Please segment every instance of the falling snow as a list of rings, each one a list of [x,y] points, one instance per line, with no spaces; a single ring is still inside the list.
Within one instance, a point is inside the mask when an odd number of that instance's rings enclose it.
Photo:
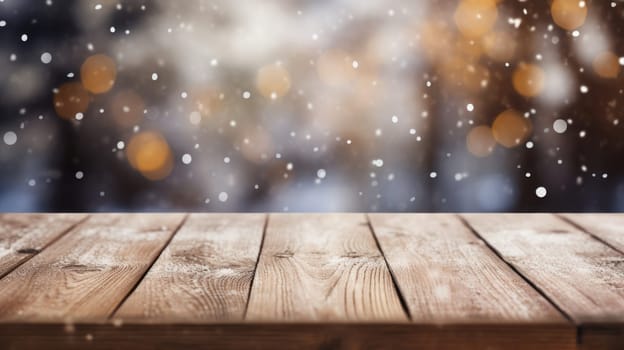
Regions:
[[[3,137],[0,152],[5,168],[0,176],[6,192],[0,210],[100,210],[159,209],[246,210],[439,211],[540,210],[583,209],[582,203],[595,203],[612,210],[624,210],[624,169],[619,161],[624,147],[622,124],[624,54],[620,32],[624,27],[624,6],[617,2],[578,2],[564,13],[550,2],[457,1],[447,7],[431,0],[422,3],[397,0],[365,4],[354,2],[295,2],[291,7],[274,0],[242,7],[226,2],[215,5],[198,0],[137,3],[96,1],[65,8],[61,2],[49,0],[27,6],[0,0],[0,67],[7,77],[0,82]],[[53,204],[42,198],[60,198]]]

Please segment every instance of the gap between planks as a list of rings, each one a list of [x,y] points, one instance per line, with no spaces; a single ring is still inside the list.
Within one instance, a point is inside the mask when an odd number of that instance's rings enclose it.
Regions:
[[[401,304],[386,263],[376,243],[364,213],[337,214],[273,214],[269,220],[249,302],[246,322],[362,322],[370,321],[389,322],[395,321],[407,322],[407,316]]]
[[[387,257],[379,241],[379,239],[371,222],[370,217],[367,212],[365,215],[368,225],[370,231],[375,241],[376,245],[382,256],[384,260],[386,267],[390,274],[395,291],[397,294],[402,307],[408,321],[412,322],[412,316],[405,298],[399,287],[396,274],[391,267],[387,259]]]
[[[260,245],[254,266],[253,272],[248,292],[247,297],[243,314],[243,320],[247,319],[247,315],[249,307],[249,301],[251,297],[251,294],[256,275],[261,254],[263,250],[266,233],[270,218],[270,214],[265,214],[265,219],[263,228],[262,233]]]
[[[46,249],[15,270],[0,281],[0,321],[5,322],[27,321],[31,322],[64,320],[69,318],[74,321],[105,320],[141,276],[184,217],[180,214],[151,215],[147,214],[98,214],[92,216],[85,222],[72,230]]]
[[[175,236],[184,225],[189,217],[188,212],[181,221],[179,225],[175,228],[170,236],[166,242],[150,264],[148,266],[144,273],[140,277],[135,284],[129,291],[121,300],[118,304],[108,316],[107,319],[113,319],[116,313],[126,301],[134,292],[144,279],[156,262],[159,259],[163,252],[169,245]]]
[[[15,270],[39,254],[40,254],[47,248],[56,242],[70,232],[83,223],[89,219],[91,215],[83,215],[85,216],[71,224],[65,228],[57,235],[53,238],[42,245],[41,248],[35,251],[31,254],[20,261],[5,271],[0,271],[0,280],[10,274]],[[41,215],[47,215],[46,213]],[[20,213],[16,215],[21,215]]]
[[[607,246],[620,253],[620,254],[624,254],[624,250],[616,246],[607,240],[601,237],[594,233],[587,227],[580,222],[574,219],[572,219],[568,216],[569,214],[565,215],[561,214],[555,214],[558,218],[590,236],[594,239]]]
[[[569,321],[575,324],[572,318],[539,287],[539,281],[534,282],[527,276],[520,272],[516,266],[506,260],[503,254],[500,252],[487,240],[461,215],[456,215],[466,228],[481,241],[504,263],[543,297],[560,313]],[[391,276],[392,284],[396,293],[400,300],[403,311],[410,320],[412,316],[405,302],[405,297],[399,287],[396,276],[389,264],[387,257],[380,244],[378,236],[368,214],[366,214],[366,223],[378,249]],[[189,216],[187,213],[169,238],[149,265],[143,274],[110,314],[109,318],[114,316],[117,311],[143,281],[145,277],[176,235],[185,224]],[[263,253],[265,239],[270,218],[270,215],[265,215],[260,245],[254,266],[253,273],[249,288],[243,317],[246,318],[248,308],[253,285],[257,275],[257,271],[260,258]],[[42,252],[57,241],[83,223],[90,217],[86,216],[73,224],[52,240],[42,247],[40,251],[24,260],[0,277],[1,278],[9,274],[20,266]],[[590,229],[581,226],[575,222],[557,215],[551,215],[573,226],[594,239],[616,251],[620,251],[590,232]],[[580,337],[582,330],[578,324],[576,330],[577,337]]]
[[[521,278],[535,290],[545,299],[566,319],[577,328],[577,343],[579,342],[580,334],[580,329],[571,316],[566,312],[556,303],[535,283],[529,279],[529,278],[519,271],[517,267],[507,261],[499,251],[493,246],[483,237],[479,233],[462,215],[456,214],[460,221],[500,259],[503,262],[516,274]]]
[[[548,298],[560,310],[571,319],[577,330],[577,342],[582,349],[620,349],[624,338],[623,314],[624,306],[621,284],[624,273],[618,266],[624,261],[621,251],[602,241],[608,239],[618,245],[621,231],[617,225],[611,227],[615,221],[622,221],[621,217],[615,217],[610,220],[598,220],[594,216],[592,226],[582,221],[587,218],[570,218],[576,225],[556,215],[545,214],[501,214],[497,216],[467,214],[461,215],[474,230],[488,242],[504,261],[510,264]]]

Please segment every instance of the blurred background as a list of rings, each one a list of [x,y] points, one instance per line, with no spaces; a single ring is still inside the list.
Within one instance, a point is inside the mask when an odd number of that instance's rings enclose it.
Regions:
[[[159,0],[0,0],[0,211],[606,211],[624,211],[624,73],[624,1],[529,0],[285,0],[281,1]]]

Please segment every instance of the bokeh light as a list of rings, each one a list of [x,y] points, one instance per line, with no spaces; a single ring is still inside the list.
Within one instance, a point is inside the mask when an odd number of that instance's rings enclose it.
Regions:
[[[483,48],[488,56],[498,62],[506,62],[514,58],[518,45],[516,41],[508,31],[495,31],[487,34],[483,39]]]
[[[270,64],[259,69],[256,78],[256,86],[260,93],[266,98],[275,99],[286,95],[290,89],[291,85],[290,75],[286,69],[281,64]]]
[[[596,56],[593,62],[593,66],[594,70],[600,77],[605,78],[615,78],[619,75],[621,67],[619,63],[619,59],[613,52],[607,51],[601,53]]]
[[[122,90],[115,94],[111,102],[110,109],[113,117],[116,124],[122,127],[128,128],[139,124],[143,118],[145,106],[143,99],[137,93],[132,90]]]
[[[545,82],[545,75],[543,70],[539,66],[532,64],[521,62],[515,70],[512,77],[514,89],[520,94],[526,97],[533,97],[539,95],[543,90]]]
[[[54,91],[53,104],[57,115],[66,119],[71,119],[75,118],[77,114],[86,112],[89,106],[90,100],[89,94],[79,82],[71,82],[62,84],[59,88]]]
[[[530,135],[532,128],[530,120],[524,117],[515,110],[506,110],[497,116],[492,125],[492,133],[495,140],[501,145],[507,148],[515,147],[523,143]]]
[[[588,11],[587,1],[583,0],[552,0],[551,12],[554,22],[561,27],[567,30],[573,30],[582,26],[585,22],[587,17]]]
[[[497,2],[496,0],[461,0],[459,3],[454,15],[454,19],[458,29],[465,37],[473,39],[480,38],[492,29],[498,17]]]
[[[624,208],[624,169],[618,161],[624,148],[622,69],[624,65],[624,4],[617,1],[390,0],[386,1],[267,1],[241,4],[229,1],[45,1],[26,5],[18,0],[0,0],[0,65],[0,71],[8,73],[0,82],[1,135],[0,154],[4,168],[0,175],[0,208],[7,210],[71,210],[108,211],[142,210],[253,211],[334,210],[351,211],[572,210]],[[544,198],[534,194],[537,187],[548,189]]]
[[[490,155],[493,151],[496,145],[496,141],[493,136],[491,128],[487,126],[482,125],[474,127],[470,130],[467,136],[466,141],[467,148],[470,153],[477,157],[485,157]]]
[[[190,100],[195,103],[190,107],[194,110],[198,112],[204,117],[209,117],[216,113],[220,111],[222,107],[222,101],[225,95],[218,90],[214,88],[203,87],[201,88],[195,89],[191,96]]]
[[[173,168],[173,157],[168,142],[160,133],[153,131],[145,131],[134,135],[132,137],[128,144],[126,154],[130,165],[148,179],[153,180],[161,180],[167,177],[171,172]]]
[[[107,92],[112,88],[115,82],[117,73],[116,65],[112,58],[102,54],[97,54],[87,58],[82,65],[80,71],[83,86],[89,91],[95,94],[99,94]]]

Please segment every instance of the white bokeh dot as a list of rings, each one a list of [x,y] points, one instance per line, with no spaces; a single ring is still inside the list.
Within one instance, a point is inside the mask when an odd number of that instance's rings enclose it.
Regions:
[[[182,162],[187,165],[191,163],[192,161],[192,157],[191,155],[187,153],[182,156]]]
[[[224,202],[226,202],[228,199],[228,193],[226,192],[220,192],[218,196],[219,201]]]
[[[565,120],[561,119],[558,119],[554,121],[553,125],[553,129],[556,133],[561,134],[563,134],[567,129],[568,124],[567,123]]]
[[[16,133],[12,131],[9,131],[5,133],[3,137],[3,140],[5,144],[10,146],[14,145],[17,141],[17,135]]]
[[[547,191],[545,187],[541,186],[536,188],[535,193],[538,198],[542,198],[546,197],[547,193]]]
[[[52,55],[50,53],[46,52],[43,52],[40,58],[42,63],[47,64],[51,63],[52,59]]]

